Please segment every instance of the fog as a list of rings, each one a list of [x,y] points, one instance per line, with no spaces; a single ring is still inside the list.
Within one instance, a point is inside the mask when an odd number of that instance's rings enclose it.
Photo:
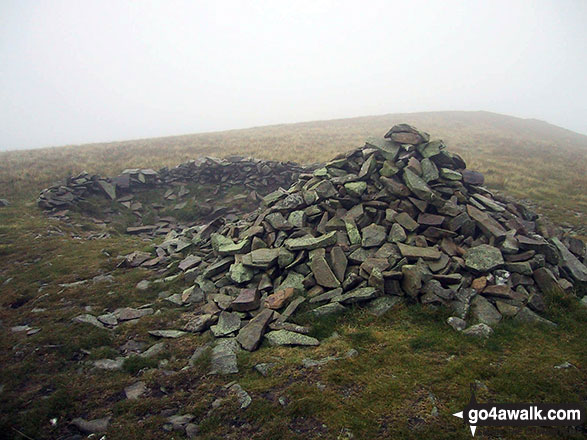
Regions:
[[[403,112],[454,110],[485,110],[542,120],[587,134],[587,1],[528,1],[278,1],[48,1],[0,0],[0,150],[174,135],[282,123]]]

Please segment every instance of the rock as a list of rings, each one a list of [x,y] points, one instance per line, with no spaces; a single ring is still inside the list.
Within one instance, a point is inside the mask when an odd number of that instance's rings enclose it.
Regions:
[[[467,212],[470,217],[474,220],[476,224],[487,237],[492,238],[490,237],[497,238],[505,237],[506,232],[502,225],[498,222],[492,217],[486,213],[471,205],[467,205]]]
[[[414,173],[408,169],[404,169],[403,178],[404,182],[413,194],[420,199],[426,201],[431,202],[434,198],[434,193],[424,180]]]
[[[350,182],[345,184],[344,186],[347,191],[348,194],[354,197],[359,198],[361,197],[367,188],[367,183],[362,181],[358,182]]]
[[[250,266],[261,268],[268,268],[274,265],[277,261],[279,257],[279,249],[260,248],[252,251],[249,253],[250,259],[243,259],[243,264]]]
[[[139,355],[140,357],[147,358],[151,358],[155,357],[159,355],[166,349],[167,345],[166,343],[162,342],[153,345],[148,349],[144,352]]]
[[[419,226],[417,222],[407,213],[403,212],[398,214],[394,217],[394,221],[396,222],[405,229],[411,232],[415,231],[418,227]]]
[[[375,247],[381,246],[385,241],[387,235],[385,227],[378,225],[373,223],[366,227],[362,229],[361,233],[362,237],[362,247],[366,248]]]
[[[567,249],[567,247],[555,237],[551,239],[551,243],[555,246],[559,254],[560,261],[562,266],[566,269],[571,276],[574,281],[579,282],[587,282],[587,267],[579,261],[580,260]]]
[[[131,320],[138,319],[145,316],[152,315],[155,311],[151,308],[144,308],[138,309],[127,307],[123,307],[125,308],[121,308],[114,310],[113,315],[120,321],[127,321]]]
[[[273,311],[269,309],[265,309],[252,319],[240,330],[236,339],[242,347],[244,349],[248,351],[252,351],[256,350],[262,338],[266,328],[273,315]]]
[[[419,130],[412,126],[407,124],[399,124],[394,126],[383,136],[386,138],[390,138],[395,142],[402,144],[409,144],[416,145],[420,144],[429,140],[429,136],[427,133],[419,131]]]
[[[372,287],[365,287],[361,288],[355,289],[341,296],[339,302],[343,304],[352,304],[367,301],[372,299],[376,297],[377,293],[376,289]]]
[[[124,390],[126,398],[130,400],[135,400],[142,396],[147,390],[147,388],[145,382],[139,381],[125,388]]]
[[[229,387],[229,392],[235,394],[238,400],[241,409],[245,409],[249,407],[252,402],[252,399],[248,393],[237,383]]]
[[[90,324],[96,327],[103,329],[105,329],[104,325],[94,316],[89,314],[83,314],[72,318],[72,322],[85,323]]]
[[[535,313],[531,311],[528,307],[523,307],[514,318],[517,321],[528,323],[535,323],[544,324],[552,327],[556,327],[556,324],[546,319],[541,317]]]
[[[301,293],[305,291],[305,288],[303,282],[305,277],[301,274],[296,272],[290,271],[285,279],[275,290],[283,290],[287,288],[293,288],[296,293]]]
[[[141,280],[136,286],[137,289],[141,291],[143,291],[148,290],[151,284],[150,281],[146,280]]]
[[[0,207],[6,207],[10,205],[9,201],[5,199],[0,199]]]
[[[463,331],[466,327],[467,324],[466,321],[458,317],[452,316],[447,319],[447,324],[449,324],[454,330],[459,331]]]
[[[233,374],[238,373],[237,360],[236,354],[238,351],[238,343],[235,338],[224,338],[218,340],[212,351],[211,360],[211,374]]]
[[[199,426],[193,423],[189,423],[185,425],[185,432],[188,439],[195,439],[197,438],[200,431],[200,430]]]
[[[346,311],[346,308],[337,302],[333,303],[330,303],[316,308],[311,311],[312,315],[319,317],[328,315],[333,314],[337,314]]]
[[[340,246],[336,246],[331,249],[330,255],[330,266],[336,277],[340,282],[344,281],[346,270],[348,264],[348,260],[344,252]]]
[[[243,284],[248,282],[252,280],[254,276],[254,271],[252,268],[248,267],[241,263],[235,263],[230,266],[229,272],[229,276],[235,283],[239,284]]]
[[[90,420],[89,421],[81,418],[76,418],[72,420],[71,424],[78,428],[81,431],[85,433],[102,433],[107,431],[110,419],[110,417],[105,417],[105,418]]]
[[[463,179],[462,174],[456,171],[452,170],[448,168],[441,168],[440,171],[440,177],[447,180],[454,181],[459,181]]]
[[[441,253],[438,249],[425,247],[419,247],[406,245],[402,243],[398,243],[399,250],[402,255],[407,258],[422,258],[426,260],[437,260],[441,257]]]
[[[281,309],[290,299],[294,297],[295,292],[293,288],[285,288],[287,289],[280,290],[268,296],[265,301],[265,306],[270,309],[277,310]]]
[[[393,308],[398,305],[403,304],[403,298],[396,296],[384,296],[375,299],[368,304],[367,308],[371,314],[378,317],[383,315]]]
[[[404,242],[407,238],[405,231],[402,226],[398,223],[394,223],[391,227],[388,239],[389,239],[390,242],[395,243],[399,243]]]
[[[241,326],[241,318],[238,313],[231,313],[224,311],[219,314],[218,323],[210,328],[212,332],[215,337],[222,337],[230,334],[239,330]]]
[[[147,332],[153,336],[157,337],[166,338],[171,338],[173,339],[178,338],[188,333],[185,333],[187,332],[176,330],[151,330]]]
[[[202,259],[201,257],[193,255],[189,255],[179,263],[178,268],[183,271],[186,271],[195,267],[201,263]]]
[[[304,237],[292,239],[285,240],[285,245],[287,249],[291,251],[306,250],[311,250],[315,249],[334,245],[336,242],[336,230],[326,234],[318,237]]]
[[[493,329],[489,326],[483,323],[473,325],[469,327],[462,331],[462,333],[468,335],[476,337],[485,338],[489,338],[493,332]]]
[[[122,369],[124,361],[124,358],[117,358],[116,360],[108,359],[102,359],[94,361],[93,364],[95,368],[111,371],[118,371]]]
[[[114,314],[112,313],[107,313],[97,317],[98,321],[99,321],[104,324],[110,326],[114,326],[118,324],[118,320]]]
[[[268,341],[270,345],[277,346],[289,345],[312,346],[317,346],[321,343],[315,338],[285,330],[278,330],[276,331],[271,331],[265,334],[265,337]]]
[[[503,301],[496,300],[496,305],[498,311],[499,311],[502,316],[509,317],[514,317],[519,312],[520,308],[509,304]]]
[[[199,360],[203,358],[203,356],[207,353],[210,348],[210,344],[208,343],[204,345],[196,348],[188,361],[188,366],[190,367],[194,367]]]
[[[484,244],[468,249],[464,255],[466,267],[476,272],[488,272],[497,268],[504,264],[503,257],[499,249],[492,246]]]
[[[232,302],[231,306],[234,311],[243,312],[257,309],[260,305],[260,292],[256,289],[242,289],[239,295]]]
[[[335,288],[340,286],[340,282],[334,274],[324,257],[314,257],[311,262],[311,269],[314,276],[318,284],[327,288]]]
[[[479,322],[489,325],[496,325],[501,321],[502,317],[495,307],[486,299],[482,296],[478,295],[472,299],[471,304],[471,311],[473,318]]]
[[[275,365],[274,363],[259,363],[253,367],[255,371],[256,371],[264,377],[267,377]]]
[[[422,283],[421,272],[417,265],[403,265],[402,268],[402,274],[403,276],[401,284],[403,291],[413,298],[417,298],[418,295],[422,287]]]
[[[185,414],[181,415],[177,414],[179,415],[174,415],[167,418],[168,423],[172,424],[172,429],[178,431],[184,431],[186,425],[190,422],[195,418],[192,414]]]
[[[564,292],[555,277],[549,269],[545,267],[542,267],[535,270],[533,274],[533,277],[541,291],[546,293],[549,292],[560,294],[562,295]]]

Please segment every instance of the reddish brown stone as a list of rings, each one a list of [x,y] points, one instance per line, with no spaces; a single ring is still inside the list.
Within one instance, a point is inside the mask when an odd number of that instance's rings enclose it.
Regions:
[[[260,307],[260,295],[258,289],[243,289],[236,299],[231,303],[232,310],[242,312],[254,310]]]
[[[293,297],[295,292],[293,288],[290,287],[283,290],[280,290],[272,294],[267,297],[265,302],[265,306],[270,309],[277,310],[281,308]]]

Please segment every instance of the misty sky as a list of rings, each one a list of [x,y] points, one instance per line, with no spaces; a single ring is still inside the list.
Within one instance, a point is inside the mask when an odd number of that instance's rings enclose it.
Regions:
[[[0,0],[0,150],[140,138],[282,123],[401,112],[448,110],[485,110],[540,119],[587,134],[587,0],[520,1],[411,1],[121,1],[52,1]]]

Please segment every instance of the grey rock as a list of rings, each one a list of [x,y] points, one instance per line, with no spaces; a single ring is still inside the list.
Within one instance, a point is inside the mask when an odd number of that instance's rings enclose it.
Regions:
[[[317,283],[322,286],[328,288],[335,288],[340,286],[340,282],[335,275],[324,257],[314,257],[311,262],[311,269]]]
[[[337,302],[333,302],[335,303],[330,303],[316,308],[311,311],[312,314],[317,317],[325,316],[327,315],[341,313],[347,310],[345,307]]]
[[[502,317],[495,307],[486,299],[482,296],[478,295],[472,299],[471,304],[471,311],[473,318],[479,322],[492,326],[497,324],[501,321]]]
[[[248,393],[242,388],[240,384],[236,383],[229,388],[229,392],[235,394],[238,400],[241,409],[245,409],[249,407],[252,402],[252,399]]]
[[[273,311],[270,309],[265,309],[252,319],[240,330],[236,339],[245,350],[250,351],[256,350],[261,341],[266,328],[273,315]]]
[[[86,420],[82,418],[76,418],[72,420],[71,424],[77,427],[81,431],[85,433],[102,433],[107,431],[110,420],[110,417],[105,417],[105,418],[90,420]]]
[[[231,313],[224,311],[220,313],[220,315],[217,324],[212,326],[210,328],[215,337],[222,337],[230,334],[239,330],[241,326],[241,318],[238,313]]]
[[[517,321],[528,323],[535,323],[544,324],[552,327],[556,327],[556,324],[546,319],[541,317],[534,312],[533,312],[527,307],[523,307],[514,318]]]
[[[211,359],[211,374],[233,374],[238,373],[237,359],[236,355],[239,349],[239,345],[235,338],[226,338],[222,339],[219,339],[212,350]]]
[[[97,360],[93,362],[94,367],[99,369],[111,371],[117,371],[122,369],[124,361],[124,358],[117,358],[116,360],[108,359],[103,359]]]
[[[362,237],[362,247],[367,248],[380,246],[385,242],[387,233],[385,227],[373,223],[368,226],[362,229],[361,233]]]
[[[128,386],[124,390],[126,398],[130,400],[135,400],[139,398],[146,393],[147,389],[145,382],[140,381]]]
[[[94,316],[89,314],[84,314],[72,318],[73,322],[90,324],[96,327],[103,329],[105,328],[103,324]]]
[[[170,338],[175,339],[187,334],[186,332],[178,330],[152,330],[148,331],[148,333],[153,336],[163,338]]]
[[[476,272],[488,272],[504,264],[503,257],[499,249],[489,245],[484,244],[468,249],[465,253],[464,257],[466,267]]]
[[[291,251],[306,250],[311,250],[323,247],[331,246],[336,244],[336,230],[326,234],[318,237],[312,237],[310,236],[285,240],[285,245],[287,249]]]
[[[368,304],[367,308],[372,315],[377,316],[382,316],[390,310],[395,307],[404,303],[403,298],[396,296],[384,296],[375,299]]]
[[[151,282],[148,280],[141,280],[136,286],[137,289],[143,291],[147,290],[150,288]]]
[[[469,327],[462,331],[463,334],[476,337],[485,338],[489,338],[493,332],[493,329],[489,326],[483,323],[478,323],[480,324],[473,325]]]
[[[345,294],[340,297],[339,302],[346,305],[351,304],[362,302],[370,300],[377,296],[377,290],[372,287],[365,287],[361,288],[355,289]]]
[[[256,371],[264,377],[267,377],[272,369],[274,368],[275,364],[273,363],[259,363],[254,366],[254,370]]]
[[[560,260],[564,268],[568,271],[570,275],[575,281],[580,282],[587,282],[587,268],[584,264],[580,262],[578,258],[570,252],[567,248],[559,239],[555,237],[551,239],[551,243],[555,246],[559,254]]]
[[[276,346],[289,345],[312,346],[317,346],[320,344],[318,340],[312,337],[305,335],[285,330],[277,330],[275,331],[271,331],[265,334],[265,337],[268,341],[270,345]]]
[[[463,331],[466,327],[466,321],[458,317],[452,316],[447,319],[447,324],[451,326],[454,330],[459,331]]]
[[[167,345],[165,342],[160,342],[153,345],[148,349],[139,355],[141,357],[146,358],[150,358],[155,357],[159,355],[166,349]]]

